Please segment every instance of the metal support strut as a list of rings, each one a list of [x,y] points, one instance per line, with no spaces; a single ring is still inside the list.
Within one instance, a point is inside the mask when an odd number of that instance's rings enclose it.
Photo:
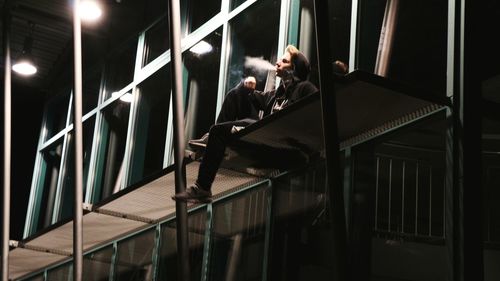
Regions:
[[[170,38],[171,45],[170,47],[172,74],[171,78],[172,92],[174,131],[174,153],[175,175],[175,189],[176,193],[183,192],[186,188],[186,184],[184,156],[185,144],[184,135],[184,117],[182,87],[181,54],[180,40],[181,42],[180,29],[180,7],[179,0],[170,0],[168,10]],[[189,258],[189,249],[187,223],[187,206],[186,202],[176,201],[176,217],[178,258],[181,280],[186,281],[190,281]]]

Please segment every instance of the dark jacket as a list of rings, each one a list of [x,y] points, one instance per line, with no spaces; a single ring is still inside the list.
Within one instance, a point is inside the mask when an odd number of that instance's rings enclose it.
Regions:
[[[295,102],[304,97],[314,93],[318,92],[317,86],[308,81],[300,81],[296,76],[289,86],[285,89],[284,85],[282,84],[275,90],[265,92],[255,91],[253,93],[253,102],[255,106],[258,110],[263,110],[265,116],[266,116]],[[284,106],[279,107],[280,103]]]
[[[223,122],[240,120],[248,118],[258,120],[258,112],[253,105],[253,102],[251,101],[251,97],[253,90],[244,87],[241,81],[237,86],[229,91],[226,96],[217,119],[216,123],[221,123]]]

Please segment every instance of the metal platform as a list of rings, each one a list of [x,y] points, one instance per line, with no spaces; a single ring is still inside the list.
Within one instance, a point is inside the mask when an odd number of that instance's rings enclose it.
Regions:
[[[432,115],[445,109],[450,103],[447,98],[442,98],[435,94],[425,94],[425,91],[404,86],[376,75],[360,71],[355,71],[343,77],[337,77],[336,86],[336,96],[339,142],[341,148],[361,143],[381,136],[396,129]],[[283,150],[298,151],[306,155],[314,154],[324,149],[320,94],[318,93],[307,97],[296,103],[245,128],[237,133],[237,141],[231,147],[237,156],[244,155],[243,159],[232,158],[233,163],[225,165],[237,167],[253,164],[266,167],[266,163],[257,164],[249,162],[249,154],[256,155],[256,151],[260,149],[264,150],[267,156],[272,155],[274,148],[277,153]],[[241,160],[245,164],[238,164]],[[246,152],[251,149],[251,153]]]
[[[119,192],[98,206],[93,206],[92,211],[85,213],[83,217],[83,248],[86,252],[149,226],[175,216],[175,202],[170,197],[175,193],[174,180],[174,173],[166,168],[163,175],[149,182],[140,184]],[[72,229],[72,221],[68,221],[54,226],[44,232],[21,243],[9,252],[9,273],[11,279],[17,279],[29,274],[62,262],[70,258],[72,254],[72,244],[73,240]],[[257,177],[225,169],[220,169],[217,175],[212,189],[215,199],[231,192],[262,180]],[[186,174],[187,182],[194,182],[197,174],[199,163],[193,162],[186,165]]]

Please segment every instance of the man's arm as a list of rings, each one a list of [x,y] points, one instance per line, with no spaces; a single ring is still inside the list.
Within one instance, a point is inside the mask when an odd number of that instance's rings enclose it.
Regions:
[[[254,105],[254,107],[258,110],[260,110],[264,111],[269,101],[272,97],[273,96],[275,91],[268,91],[264,92],[256,90],[254,90],[250,95],[250,99]]]

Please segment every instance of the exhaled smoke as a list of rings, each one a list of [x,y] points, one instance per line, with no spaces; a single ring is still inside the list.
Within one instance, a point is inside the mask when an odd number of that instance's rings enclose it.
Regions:
[[[262,72],[266,71],[275,70],[275,66],[268,61],[263,59],[262,57],[252,57],[246,56],[244,66],[245,64],[245,68],[249,68],[254,70],[255,71]]]

